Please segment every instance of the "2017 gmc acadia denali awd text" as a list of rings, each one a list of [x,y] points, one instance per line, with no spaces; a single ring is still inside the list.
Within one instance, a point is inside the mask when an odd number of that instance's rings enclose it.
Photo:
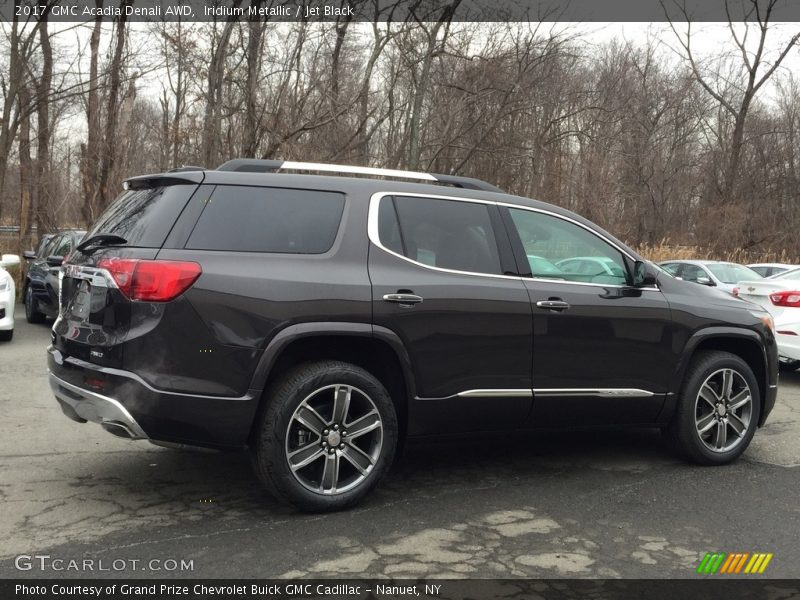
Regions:
[[[617,425],[661,427],[687,459],[709,465],[729,463],[743,452],[772,409],[776,398],[778,363],[771,318],[758,306],[669,276],[590,221],[553,205],[505,194],[485,182],[451,176],[330,165],[237,159],[212,170],[189,168],[129,179],[120,198],[104,213],[65,262],[59,312],[48,351],[51,386],[65,414],[77,422],[96,421],[114,435],[159,443],[250,450],[257,475],[276,496],[304,510],[334,510],[355,504],[387,473],[400,438],[455,433]]]

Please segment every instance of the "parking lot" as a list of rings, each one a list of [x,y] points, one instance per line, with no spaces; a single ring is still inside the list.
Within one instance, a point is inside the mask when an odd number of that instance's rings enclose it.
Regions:
[[[39,554],[70,560],[128,561],[122,572],[45,572],[51,576],[291,577],[295,576],[386,577],[691,577],[706,551],[775,553],[764,577],[793,577],[800,558],[800,469],[800,374],[783,375],[776,409],[741,461],[724,468],[697,468],[674,458],[658,431],[626,431],[549,433],[529,438],[469,440],[408,445],[385,483],[357,509],[330,515],[302,515],[273,501],[254,480],[245,455],[180,451],[115,438],[94,424],[77,425],[62,415],[47,386],[44,350],[49,340],[49,326],[28,325],[19,307],[14,341],[0,345],[0,403],[3,424],[0,445],[0,536],[3,540],[0,577],[42,576],[41,570],[16,571],[14,556]],[[140,565],[152,559],[192,561],[193,571],[156,572]]]

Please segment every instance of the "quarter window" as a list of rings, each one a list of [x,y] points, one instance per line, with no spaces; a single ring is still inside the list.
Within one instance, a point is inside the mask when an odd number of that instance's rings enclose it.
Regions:
[[[381,201],[378,218],[380,240],[385,247],[412,260],[433,267],[476,273],[502,274],[498,249],[489,213],[490,207],[482,203],[404,196],[384,197]]]
[[[202,213],[186,245],[187,249],[221,250],[272,253],[321,254],[331,249],[338,231],[344,207],[344,195],[336,192],[278,188],[239,186],[217,186]]]
[[[522,243],[527,259],[533,277],[588,283],[623,285],[627,284],[626,267],[622,255],[617,249],[586,229],[566,220],[535,211],[509,208],[513,223]]]

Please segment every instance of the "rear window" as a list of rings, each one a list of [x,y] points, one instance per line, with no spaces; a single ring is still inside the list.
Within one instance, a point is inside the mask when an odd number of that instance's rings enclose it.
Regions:
[[[740,281],[751,280],[757,280],[763,277],[751,269],[740,265],[729,263],[714,263],[705,265],[722,283],[729,284],[734,284]]]
[[[186,245],[187,249],[219,250],[272,253],[317,254],[326,253],[333,245],[343,213],[345,199],[343,194],[335,192],[277,188],[238,186],[216,186]]]
[[[139,190],[130,190],[123,192],[103,214],[87,234],[85,239],[97,234],[114,234],[122,237],[127,241],[126,246],[148,248],[160,248],[173,225],[197,185],[173,185]]]

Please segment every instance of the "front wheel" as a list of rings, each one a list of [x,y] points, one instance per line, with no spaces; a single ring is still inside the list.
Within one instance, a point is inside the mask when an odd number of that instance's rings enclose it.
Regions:
[[[324,361],[299,366],[286,374],[267,390],[266,404],[258,423],[251,455],[255,472],[268,489],[279,499],[306,511],[318,512],[338,510],[352,506],[360,501],[374,488],[390,467],[399,436],[394,404],[384,386],[368,372],[352,364],[336,361]]]
[[[705,465],[717,465],[729,463],[739,457],[748,446],[756,430],[760,411],[760,393],[754,374],[746,362],[736,355],[721,351],[708,351],[697,354],[687,372],[676,412],[668,428],[668,432],[680,453],[694,462]]]

